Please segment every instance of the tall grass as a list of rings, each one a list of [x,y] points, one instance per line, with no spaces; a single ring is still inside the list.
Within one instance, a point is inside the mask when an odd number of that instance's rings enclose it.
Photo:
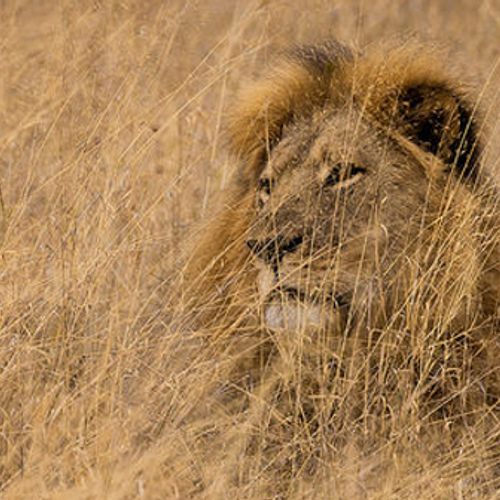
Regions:
[[[283,401],[292,401],[299,370],[309,370],[311,384],[326,384],[314,359],[289,367],[284,384],[283,366],[275,366],[258,394],[241,378],[246,363],[267,355],[269,339],[251,335],[251,300],[223,332],[216,327],[197,332],[191,321],[194,310],[174,307],[169,287],[190,229],[192,235],[235,169],[224,148],[222,118],[241,82],[258,73],[273,49],[289,41],[308,41],[333,35],[363,45],[379,38],[411,33],[445,42],[475,64],[471,72],[478,74],[478,89],[492,95],[489,106],[488,164],[497,163],[496,68],[500,35],[500,8],[492,1],[453,0],[403,2],[291,1],[264,2],[118,1],[100,2],[7,0],[0,3],[0,363],[0,498],[149,498],[185,498],[198,494],[210,498],[280,498],[292,493],[298,498],[321,498],[329,492],[339,498],[441,498],[494,495],[496,455],[481,425],[471,428],[460,448],[445,445],[452,435],[419,442],[419,428],[433,419],[418,420],[404,382],[391,396],[407,400],[408,419],[400,415],[389,439],[386,431],[364,420],[357,432],[367,437],[365,449],[339,423],[341,449],[332,451],[330,466],[309,471],[299,470],[303,464],[291,461],[289,476],[275,476],[281,451],[263,448],[290,436],[288,452],[314,453],[311,443],[329,448],[330,436],[312,440],[296,409],[281,410],[294,418],[284,426],[273,423],[267,405],[279,384]],[[357,405],[366,371],[353,369],[351,380],[345,380],[343,412]],[[390,354],[377,352],[382,378],[391,374]],[[424,357],[440,339],[430,339],[415,347]],[[243,421],[239,409],[243,403],[251,409]],[[241,453],[253,439],[253,457]],[[357,366],[371,365],[374,360],[360,359]],[[321,401],[313,409],[321,415]]]

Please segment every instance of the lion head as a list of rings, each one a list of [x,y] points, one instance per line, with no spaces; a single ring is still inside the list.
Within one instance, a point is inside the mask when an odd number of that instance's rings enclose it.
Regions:
[[[197,280],[204,272],[213,297],[237,283],[237,287],[256,285],[265,326],[295,330],[305,327],[338,328],[359,324],[372,329],[395,319],[406,322],[418,316],[448,328],[451,324],[465,328],[495,313],[499,299],[498,267],[491,244],[498,239],[487,226],[491,221],[491,189],[481,166],[480,116],[468,89],[443,71],[439,53],[432,49],[402,47],[357,53],[334,41],[322,45],[296,48],[277,61],[268,76],[243,91],[231,112],[228,128],[230,148],[240,165],[225,207],[208,232],[200,253],[194,253]]]

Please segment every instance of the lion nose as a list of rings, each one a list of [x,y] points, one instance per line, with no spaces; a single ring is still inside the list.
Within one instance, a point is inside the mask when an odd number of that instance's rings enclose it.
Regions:
[[[264,261],[269,264],[276,265],[280,262],[286,254],[293,253],[302,243],[304,239],[300,236],[293,237],[287,239],[283,237],[279,236],[274,238],[270,238],[262,240],[254,239],[247,240],[247,245],[253,253]]]
[[[247,240],[246,243],[249,248],[254,254],[258,254],[260,253],[262,249],[262,244],[258,241],[260,240],[252,239],[251,240]]]

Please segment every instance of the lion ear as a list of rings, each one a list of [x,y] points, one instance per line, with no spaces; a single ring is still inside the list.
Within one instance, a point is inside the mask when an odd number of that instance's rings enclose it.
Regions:
[[[460,94],[443,83],[421,83],[403,87],[398,96],[396,110],[396,118],[397,126],[407,138],[420,147],[438,157],[450,170],[455,172],[460,178],[473,180],[477,177],[480,149],[474,108]]]

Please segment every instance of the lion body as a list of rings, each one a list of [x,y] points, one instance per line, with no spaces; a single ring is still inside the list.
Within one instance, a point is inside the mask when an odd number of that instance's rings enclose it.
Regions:
[[[236,386],[249,373],[242,395],[257,390],[259,401],[266,400],[272,408],[251,417],[266,422],[267,435],[245,440],[246,457],[259,456],[261,469],[268,469],[271,451],[289,446],[288,461],[297,465],[318,445],[318,436],[334,436],[337,444],[362,420],[366,428],[376,413],[379,428],[390,420],[391,433],[407,425],[408,407],[420,415],[472,415],[492,406],[500,394],[497,379],[497,343],[500,297],[500,230],[497,189],[482,161],[481,117],[470,91],[442,69],[441,57],[433,49],[401,47],[357,54],[336,42],[298,49],[278,60],[268,76],[242,92],[228,122],[229,146],[239,165],[224,206],[198,242],[184,270],[191,296],[195,296],[200,324],[214,329],[226,342],[246,331],[246,340],[255,335],[254,349],[232,346],[236,377],[228,375]],[[308,452],[297,441],[297,430],[308,423]],[[247,451],[258,446],[262,453]]]

